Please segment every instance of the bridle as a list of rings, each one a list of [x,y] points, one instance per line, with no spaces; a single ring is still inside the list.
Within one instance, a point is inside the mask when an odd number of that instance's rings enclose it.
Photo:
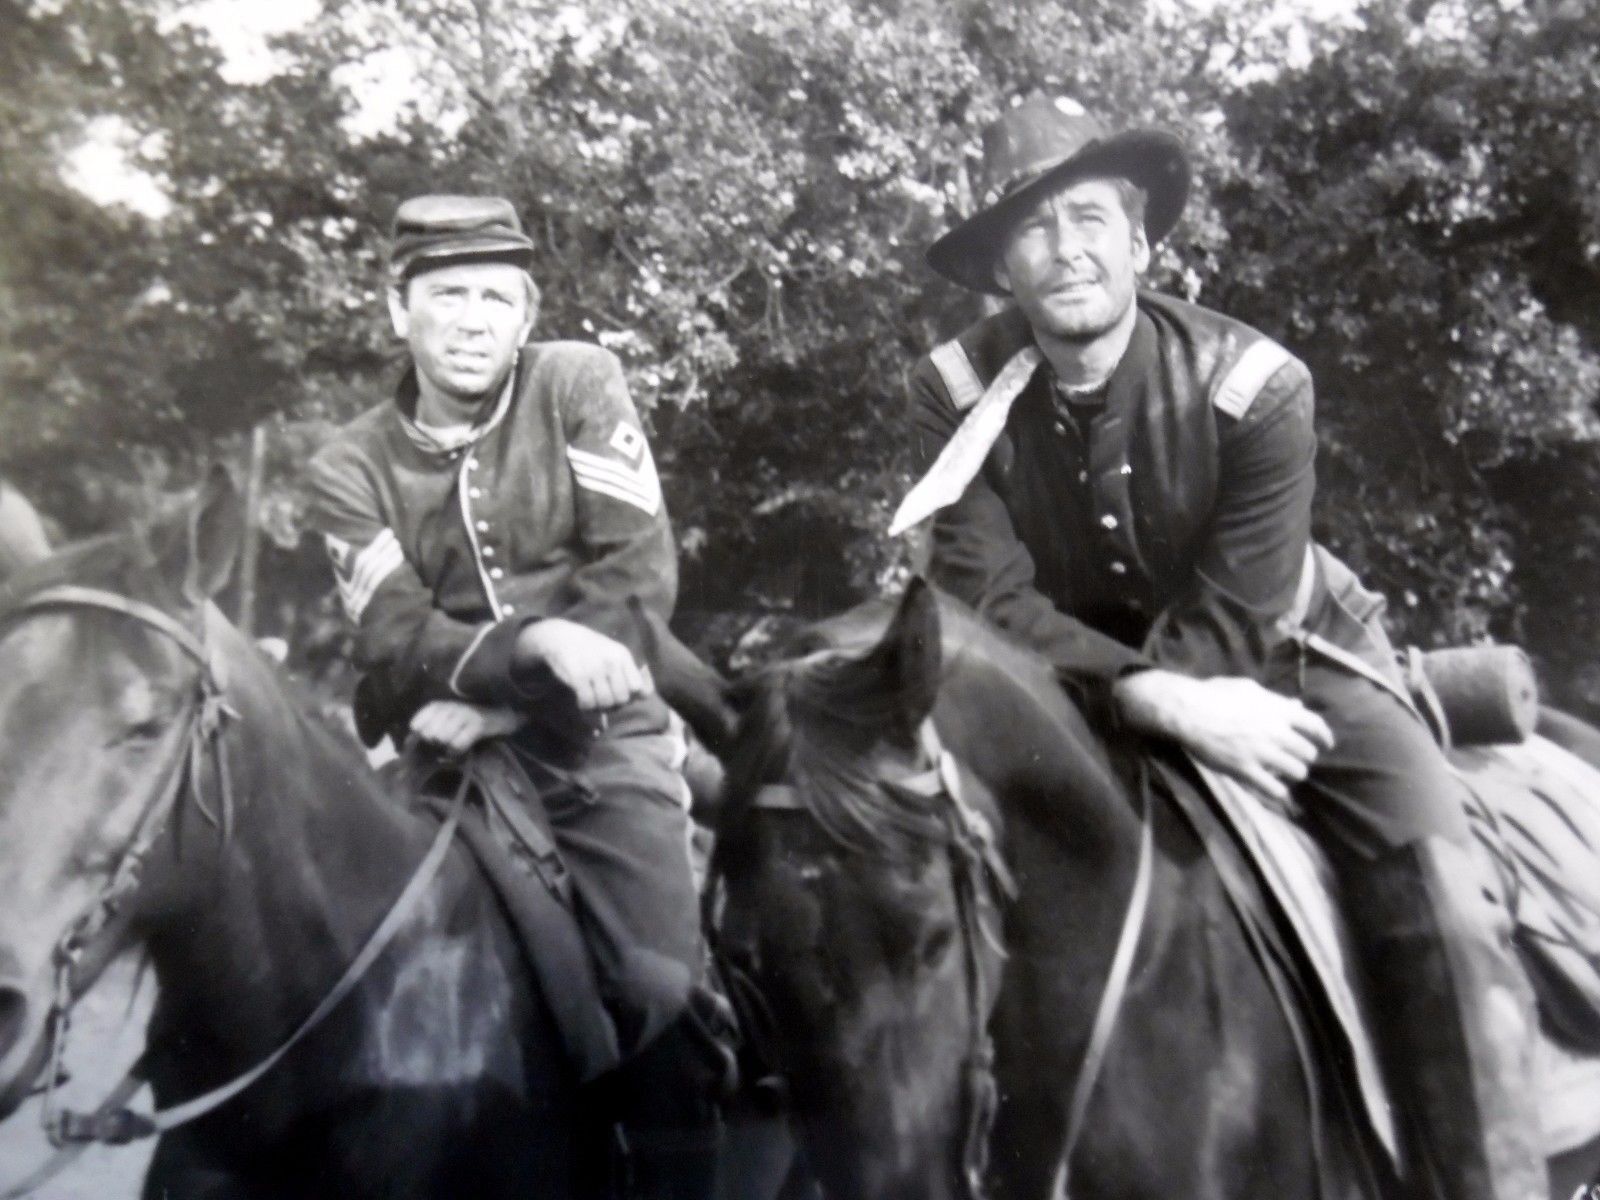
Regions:
[[[925,768],[910,776],[888,782],[884,785],[940,803],[935,807],[933,821],[917,830],[941,842],[949,855],[963,955],[969,1038],[962,1074],[962,1177],[968,1200],[982,1200],[987,1166],[987,1145],[997,1106],[993,1043],[987,1027],[996,985],[985,968],[985,943],[997,961],[1005,957],[1002,942],[985,919],[985,908],[1015,899],[1017,886],[1002,857],[988,819],[971,803],[971,787],[955,758],[944,749],[931,717],[920,724],[916,738]],[[791,784],[766,784],[757,789],[748,804],[750,810],[810,813],[802,794]]]
[[[0,1200],[15,1200],[42,1186],[94,1142],[117,1144],[166,1132],[209,1113],[252,1085],[318,1025],[351,991],[394,936],[442,866],[468,791],[464,780],[435,838],[392,906],[323,1000],[278,1047],[248,1070],[220,1086],[180,1104],[145,1115],[124,1107],[141,1085],[142,1057],[95,1112],[85,1114],[59,1108],[57,1094],[73,1007],[79,997],[79,971],[89,951],[107,951],[99,942],[117,915],[138,890],[149,853],[165,831],[184,791],[203,815],[219,829],[224,847],[231,841],[236,808],[224,734],[239,714],[227,701],[226,679],[205,637],[208,621],[221,619],[204,607],[198,634],[153,604],[99,588],[65,584],[43,588],[0,612],[0,625],[58,609],[92,609],[134,620],[162,634],[197,664],[198,670],[181,718],[183,727],[156,787],[107,881],[58,939],[53,952],[54,984],[49,1024],[50,1048],[41,1119],[57,1154],[25,1179],[0,1193]],[[200,784],[209,750],[216,782],[215,808],[208,807]]]
[[[926,769],[891,785],[929,798],[943,796],[942,825],[950,856],[966,969],[970,1041],[963,1077],[963,1181],[969,1200],[983,1200],[988,1140],[996,1111],[997,1097],[992,1039],[987,1031],[991,991],[983,970],[980,938],[1003,959],[1006,950],[982,918],[984,900],[1015,901],[1018,888],[1006,865],[986,817],[972,805],[958,760],[943,748],[931,717],[920,724],[917,738]],[[1148,800],[1141,799],[1140,830],[1134,880],[1067,1111],[1063,1140],[1051,1196],[1069,1198],[1072,1158],[1086,1125],[1089,1110],[1127,994],[1151,895],[1154,854],[1153,824]],[[792,784],[767,784],[757,790],[749,805],[757,810],[809,812],[803,798]]]

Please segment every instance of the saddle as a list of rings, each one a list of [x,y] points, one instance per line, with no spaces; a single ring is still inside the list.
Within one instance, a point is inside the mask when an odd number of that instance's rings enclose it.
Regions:
[[[618,1035],[605,1008],[574,905],[571,878],[558,852],[533,781],[511,750],[492,740],[480,744],[459,761],[412,753],[389,765],[402,794],[415,794],[423,807],[442,819],[457,788],[469,786],[471,801],[462,815],[458,832],[503,908],[517,943],[551,1013],[579,1081],[588,1083],[621,1064]]]
[[[1469,794],[1467,812],[1481,852],[1483,886],[1514,916],[1517,948],[1537,994],[1543,1036],[1536,1051],[1541,1087],[1541,1123],[1547,1153],[1554,1155],[1586,1143],[1600,1132],[1600,771],[1541,736],[1510,744],[1453,746],[1448,731],[1440,739]],[[1225,776],[1198,767],[1214,805],[1183,804],[1248,923],[1266,931],[1276,969],[1288,969],[1298,998],[1314,1000],[1310,1039],[1333,1052],[1330,1061],[1341,1064],[1353,1105],[1392,1155],[1398,1150],[1394,1121],[1352,962],[1348,931],[1336,904],[1328,862],[1304,829]],[[1429,698],[1432,723],[1461,737],[1462,720],[1448,723],[1452,704]],[[1246,875],[1260,883],[1272,913],[1258,912]],[[1520,714],[1498,726],[1524,735],[1531,723]],[[1319,1026],[1317,1014],[1333,1018]]]
[[[506,914],[515,939],[553,1017],[579,1082],[591,1083],[623,1062],[619,1036],[605,1006],[574,900],[573,883],[550,828],[538,787],[521,759],[499,740],[488,740],[457,761],[413,753],[390,765],[426,809],[442,820],[458,787],[468,786],[470,802],[460,818],[459,835]],[[731,1092],[739,1075],[735,1049],[755,1040],[741,1034],[750,1009],[727,998],[738,993],[713,965],[706,986],[692,990],[686,1015],[722,1091]]]

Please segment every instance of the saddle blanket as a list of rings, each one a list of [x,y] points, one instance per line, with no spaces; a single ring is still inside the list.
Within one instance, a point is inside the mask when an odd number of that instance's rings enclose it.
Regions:
[[[1396,1122],[1364,1010],[1348,965],[1353,960],[1348,931],[1334,904],[1330,870],[1324,856],[1304,829],[1231,779],[1201,766],[1201,773],[1294,930],[1351,1051],[1358,1089],[1374,1133],[1398,1163],[1399,1151]],[[1541,1126],[1547,1157],[1577,1148],[1600,1136],[1600,1058],[1580,1056],[1542,1037],[1537,1051]],[[1545,742],[1536,751],[1544,757],[1566,753]],[[1596,782],[1596,794],[1600,796],[1600,773],[1591,772]]]

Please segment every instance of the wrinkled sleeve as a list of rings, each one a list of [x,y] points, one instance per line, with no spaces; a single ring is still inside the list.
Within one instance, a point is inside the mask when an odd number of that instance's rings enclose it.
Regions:
[[[1269,379],[1239,420],[1219,413],[1219,479],[1216,505],[1190,582],[1154,623],[1144,649],[1159,666],[1197,676],[1240,675],[1261,679],[1267,653],[1281,636],[1274,626],[1292,608],[1309,547],[1316,453],[1311,376],[1304,365],[1292,358]]]
[[[562,401],[568,463],[573,479],[578,538],[585,558],[563,588],[557,610],[546,613],[584,624],[624,644],[643,662],[642,634],[629,603],[634,600],[664,621],[672,615],[677,586],[676,552],[655,463],[618,360],[607,351],[596,349],[588,353]]]
[[[408,714],[432,699],[464,699],[479,703],[514,704],[524,696],[511,677],[512,648],[525,618],[478,622],[461,621],[438,608],[432,591],[406,558],[369,467],[351,446],[337,443],[316,456],[309,469],[310,524],[322,538],[331,558],[342,606],[355,631],[353,660],[369,681],[368,696],[376,696],[388,719]]]
[[[1017,533],[1003,501],[990,482],[986,464],[956,502],[939,511],[933,519],[930,573],[935,583],[1047,658],[1064,680],[1077,686],[1086,702],[1104,703],[1110,683],[1123,674],[1152,665],[1137,651],[1060,611],[1035,586],[1035,564]],[[919,475],[927,471],[962,420],[930,361],[924,360],[912,375],[913,466]]]

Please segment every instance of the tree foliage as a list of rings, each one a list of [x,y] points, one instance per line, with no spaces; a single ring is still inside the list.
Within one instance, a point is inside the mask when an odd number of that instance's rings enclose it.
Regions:
[[[1167,3],[921,0],[619,0],[600,9],[545,0],[349,0],[279,42],[283,70],[257,82],[231,82],[217,50],[165,0],[0,0],[13,36],[0,56],[1,212],[17,234],[0,253],[0,420],[8,432],[0,463],[74,530],[108,522],[153,489],[189,476],[202,455],[238,454],[245,429],[269,421],[275,450],[267,524],[284,546],[298,533],[294,470],[330,426],[382,397],[397,363],[381,310],[383,231],[399,198],[424,189],[491,189],[512,196],[538,243],[543,335],[595,339],[617,351],[649,416],[686,567],[685,605],[706,611],[830,610],[881,585],[904,561],[880,533],[905,480],[903,376],[913,357],[975,315],[973,301],[936,281],[920,260],[926,243],[968,207],[974,132],[1012,98],[1035,89],[1073,96],[1115,121],[1154,121],[1180,130],[1193,147],[1200,183],[1184,222],[1159,255],[1153,283],[1249,319],[1306,356],[1318,377],[1324,446],[1321,528],[1392,595],[1407,633],[1422,639],[1551,630],[1547,653],[1593,635],[1595,427],[1596,78],[1591,39],[1577,37],[1596,0],[1553,6],[1370,4],[1346,27],[1297,27],[1269,0],[1193,9]],[[111,117],[172,204],[159,220],[94,204],[63,183],[60,162],[91,121]],[[400,97],[378,86],[400,69],[412,79]]]

